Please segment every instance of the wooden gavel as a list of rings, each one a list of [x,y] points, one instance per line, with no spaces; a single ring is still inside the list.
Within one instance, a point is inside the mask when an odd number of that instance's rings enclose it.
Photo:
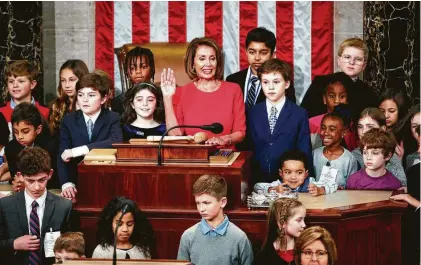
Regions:
[[[164,141],[192,141],[199,144],[199,143],[203,143],[207,141],[208,139],[208,135],[204,132],[198,132],[191,136],[192,135],[184,136],[165,136],[163,140]],[[161,137],[162,136],[148,136],[147,139],[147,141],[158,142],[160,141]]]

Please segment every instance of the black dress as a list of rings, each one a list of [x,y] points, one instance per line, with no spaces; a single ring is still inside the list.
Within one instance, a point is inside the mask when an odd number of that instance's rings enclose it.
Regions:
[[[145,139],[149,136],[160,136],[166,131],[166,127],[165,123],[164,123],[152,128],[141,128],[128,124],[123,125],[123,141],[128,141],[133,138],[138,138]]]
[[[288,262],[287,262],[280,257],[274,248],[272,244],[269,244],[266,248],[261,250],[257,255],[255,259],[255,265],[294,265],[295,263],[294,261]]]

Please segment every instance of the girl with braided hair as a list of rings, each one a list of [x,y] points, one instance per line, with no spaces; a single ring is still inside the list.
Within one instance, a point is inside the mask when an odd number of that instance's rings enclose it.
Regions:
[[[273,202],[268,212],[267,229],[267,234],[262,248],[256,257],[255,263],[256,265],[265,264],[290,265],[294,264],[294,252],[295,240],[304,230],[306,226],[304,219],[306,214],[306,210],[302,203],[295,199],[287,198],[280,198]]]

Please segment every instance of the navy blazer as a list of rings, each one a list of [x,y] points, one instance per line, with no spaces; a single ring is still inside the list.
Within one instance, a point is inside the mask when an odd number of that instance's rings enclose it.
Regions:
[[[307,114],[305,110],[287,99],[279,115],[272,135],[269,125],[266,101],[259,103],[249,110],[248,120],[249,132],[251,134],[253,149],[253,160],[252,167],[254,181],[263,182],[271,182],[279,179],[278,175],[280,156],[286,151],[296,149],[303,151],[308,156],[309,174],[312,170],[312,154],[309,125]]]
[[[120,118],[118,114],[107,109],[103,109],[95,122],[90,142],[85,121],[82,111],[80,110],[66,114],[63,119],[60,126],[59,151],[57,158],[57,166],[60,183],[62,185],[68,182],[76,183],[77,175],[77,165],[83,158],[83,156],[71,159],[67,164],[60,158],[64,150],[86,145],[90,150],[94,148],[111,148],[113,143],[122,142],[122,131],[120,125]]]
[[[0,264],[13,264],[20,265],[29,264],[29,251],[14,251],[13,247],[13,243],[16,238],[29,234],[28,220],[26,210],[24,191],[0,199]],[[40,249],[42,261],[42,264],[53,264],[55,260],[54,258],[50,258],[46,259],[44,256],[44,239],[46,232],[50,232],[50,228],[53,232],[60,231],[63,233],[69,231],[70,219],[72,209],[72,205],[71,201],[48,192],[47,193],[44,212],[40,234]]]

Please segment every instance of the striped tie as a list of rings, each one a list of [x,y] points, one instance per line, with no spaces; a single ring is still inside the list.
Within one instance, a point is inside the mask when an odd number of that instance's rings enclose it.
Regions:
[[[246,101],[246,104],[249,108],[254,106],[256,98],[256,84],[257,78],[256,76],[252,76],[250,79],[251,84],[248,90]]]
[[[36,235],[38,239],[39,237],[40,239],[40,229],[39,220],[37,212],[38,203],[35,201],[33,201],[32,206],[32,210],[30,214],[30,231],[31,235]],[[29,254],[29,265],[40,265],[41,263],[40,255],[40,251],[38,250],[36,251],[30,251]]]

